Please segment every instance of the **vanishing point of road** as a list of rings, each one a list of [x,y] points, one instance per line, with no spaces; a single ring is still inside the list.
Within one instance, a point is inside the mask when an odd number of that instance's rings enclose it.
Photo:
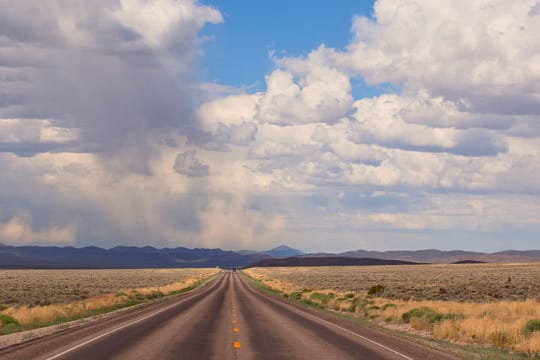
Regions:
[[[189,293],[167,298],[151,304],[119,312],[96,322],[64,330],[48,336],[0,350],[0,359],[40,359],[53,360],[78,359],[127,359],[131,360],[146,359],[156,360],[177,359],[195,360],[216,359],[222,360],[261,359],[277,360],[282,359],[340,359],[394,359],[398,360],[423,359],[456,359],[452,356],[333,315],[307,308],[262,292],[234,271],[224,271],[210,282]]]

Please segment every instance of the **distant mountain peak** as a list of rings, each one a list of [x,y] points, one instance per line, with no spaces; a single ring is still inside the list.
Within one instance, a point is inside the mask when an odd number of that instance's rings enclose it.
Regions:
[[[286,245],[281,245],[267,251],[263,251],[264,254],[275,257],[287,257],[304,255],[304,252]]]
[[[280,245],[270,250],[279,250],[284,249],[291,250],[289,249],[295,250],[297,250],[287,245],[283,244],[281,245]]]

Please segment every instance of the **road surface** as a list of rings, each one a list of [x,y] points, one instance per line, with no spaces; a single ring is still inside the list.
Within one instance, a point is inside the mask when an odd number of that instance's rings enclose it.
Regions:
[[[64,331],[5,349],[0,351],[0,359],[78,359],[153,359],[209,359],[230,360],[253,359],[337,359],[341,360],[350,359],[456,359],[451,356],[332,315],[319,312],[261,292],[236,272],[224,271],[218,277],[192,292],[119,313],[95,323]]]

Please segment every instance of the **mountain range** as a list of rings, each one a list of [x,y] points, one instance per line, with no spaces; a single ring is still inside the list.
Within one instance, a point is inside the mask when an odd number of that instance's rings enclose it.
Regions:
[[[97,247],[89,247],[77,248],[73,247],[5,246],[0,246],[0,268],[172,268],[195,267],[228,267],[248,265],[268,257],[267,255],[257,253],[245,255],[219,249],[190,249],[182,247],[157,249],[149,246],[141,247],[134,247],[120,246],[109,249],[104,249]]]
[[[315,254],[307,256],[340,256],[358,258],[370,258],[387,259],[427,263],[453,263],[467,261],[504,263],[529,262],[535,262],[540,261],[540,250],[527,250],[523,251],[509,250],[491,253],[476,252],[459,250],[444,251],[433,249],[423,249],[425,250],[405,251],[374,251],[360,250],[344,252],[336,255],[332,254]]]
[[[249,250],[231,251],[219,249],[190,248],[181,247],[160,249],[149,246],[142,247],[122,246],[106,249],[91,246],[82,248],[43,246],[10,246],[0,244],[0,268],[166,268],[199,267],[287,266],[360,265],[422,263],[511,262],[540,262],[540,250],[520,251],[510,250],[493,253],[472,252],[459,250],[451,251],[443,251],[434,249],[411,251],[370,251],[362,250],[350,251],[337,254],[325,253],[305,254],[301,251],[284,245],[266,251],[253,251]]]

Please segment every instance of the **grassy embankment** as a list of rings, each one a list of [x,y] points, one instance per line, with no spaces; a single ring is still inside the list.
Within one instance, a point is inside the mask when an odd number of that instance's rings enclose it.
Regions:
[[[351,316],[360,319],[365,319],[387,328],[399,330],[434,339],[443,340],[464,346],[491,359],[500,358],[515,358],[515,353],[525,354],[532,358],[540,356],[540,304],[537,300],[478,302],[432,300],[405,300],[385,298],[386,287],[381,284],[372,285],[367,291],[333,291],[331,283],[323,282],[324,286],[314,286],[307,288],[302,284],[287,282],[273,278],[271,269],[254,269],[244,270],[245,274],[274,293],[309,306]]]
[[[194,289],[218,274],[219,270],[214,271],[208,270],[201,272],[200,276],[165,285],[130,289],[123,289],[119,291],[90,297],[84,300],[40,306],[16,305],[12,306],[0,305],[0,335],[47,326],[60,324],[66,322],[101,314],[124,308],[149,302],[167,296],[180,294]]]

